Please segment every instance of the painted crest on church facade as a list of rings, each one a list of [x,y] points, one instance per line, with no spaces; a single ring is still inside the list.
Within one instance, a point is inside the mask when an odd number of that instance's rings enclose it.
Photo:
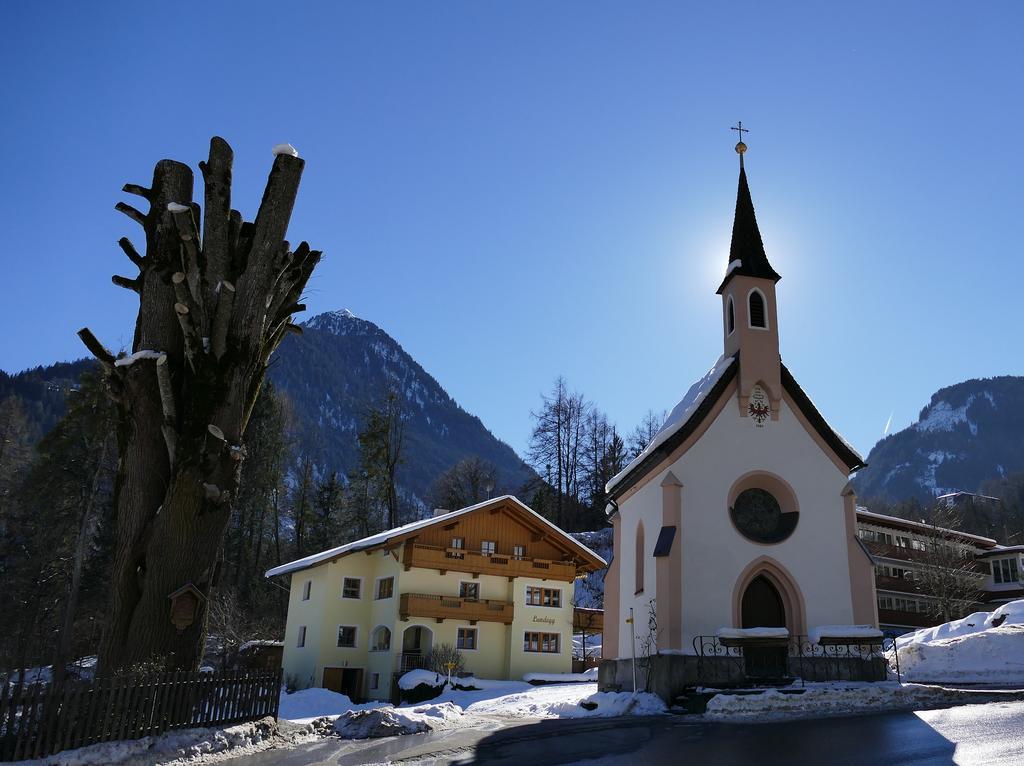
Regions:
[[[752,420],[755,426],[759,428],[763,428],[770,417],[771,412],[770,403],[767,395],[763,388],[759,385],[755,385],[750,394],[747,410],[747,414]]]

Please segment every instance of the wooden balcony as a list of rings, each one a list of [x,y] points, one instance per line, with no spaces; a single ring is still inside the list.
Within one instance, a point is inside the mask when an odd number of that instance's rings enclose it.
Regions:
[[[576,576],[576,565],[572,562],[516,557],[509,554],[497,553],[487,555],[475,550],[437,547],[413,543],[405,543],[402,562],[407,570],[411,567],[437,569],[444,573],[449,570],[472,573],[512,577],[528,577],[572,582]]]
[[[578,607],[574,607],[573,614],[573,627],[574,633],[603,633],[604,621],[604,613],[603,609],[599,609]]]
[[[877,590],[892,591],[913,594],[920,594],[916,582],[907,578],[902,578],[883,575],[876,575],[875,582]]]
[[[514,605],[509,602],[494,600],[481,600],[465,598],[408,593],[400,595],[400,618],[406,621],[409,617],[432,618],[441,623],[444,619],[455,619],[468,621],[472,624],[478,621],[499,622],[511,625],[514,614]]]

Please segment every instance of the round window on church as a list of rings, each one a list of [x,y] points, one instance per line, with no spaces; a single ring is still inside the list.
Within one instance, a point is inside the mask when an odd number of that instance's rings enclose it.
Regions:
[[[796,527],[798,516],[796,511],[784,512],[775,496],[762,488],[751,488],[743,491],[738,495],[730,512],[733,523],[743,536],[753,541],[766,544],[777,543],[787,539]]]

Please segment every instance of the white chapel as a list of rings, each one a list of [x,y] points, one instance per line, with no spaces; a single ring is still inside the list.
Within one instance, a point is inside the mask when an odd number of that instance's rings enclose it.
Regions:
[[[864,464],[859,454],[828,424],[780,358],[776,285],[780,278],[767,259],[756,219],[742,158],[747,147],[741,140],[739,183],[727,272],[721,285],[723,354],[706,375],[691,386],[647,448],[607,484],[608,511],[614,530],[614,558],[606,576],[604,658],[630,657],[628,616],[632,608],[638,637],[646,628],[653,599],[658,625],[657,650],[690,652],[695,638],[725,629],[786,628],[791,636],[804,635],[819,625],[878,625],[871,558],[856,537],[856,501],[848,477]]]

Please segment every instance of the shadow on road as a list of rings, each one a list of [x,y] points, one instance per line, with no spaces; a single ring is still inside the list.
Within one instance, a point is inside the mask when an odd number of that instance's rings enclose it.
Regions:
[[[519,766],[544,766],[592,761],[603,764],[714,764],[718,766],[765,766],[807,764],[826,766],[895,766],[908,763],[917,766],[953,766],[956,746],[912,713],[893,714],[756,724],[727,724],[692,722],[674,717],[573,721],[547,721],[492,733],[478,741],[473,753],[452,760],[459,764],[515,764]]]

